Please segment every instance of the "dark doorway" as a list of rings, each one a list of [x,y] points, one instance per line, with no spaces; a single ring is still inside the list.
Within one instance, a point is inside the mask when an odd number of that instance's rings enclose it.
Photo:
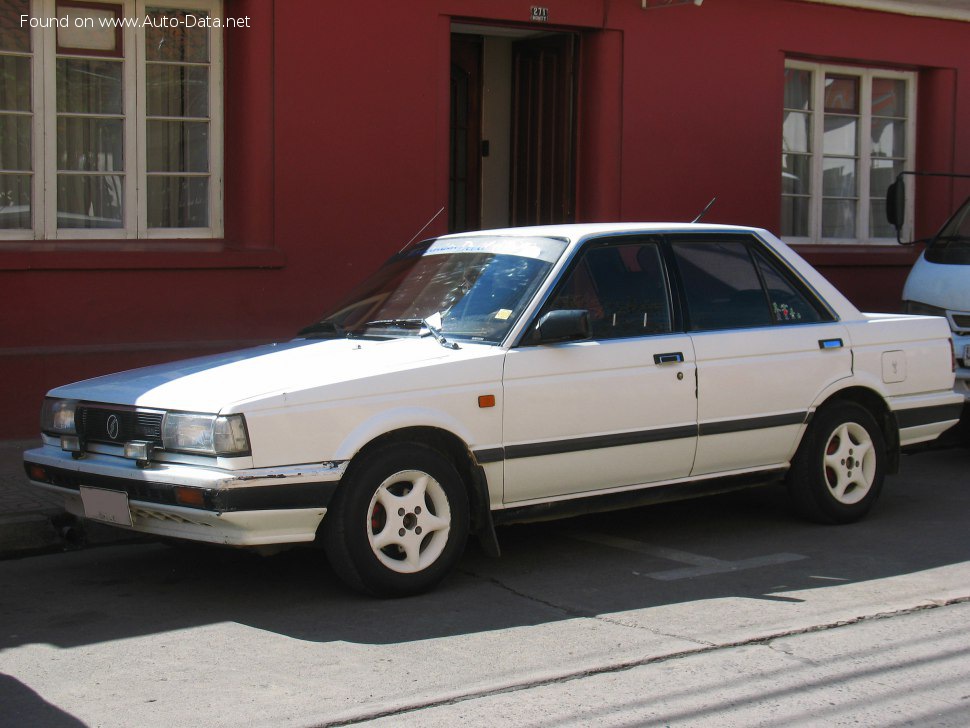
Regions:
[[[479,229],[481,225],[481,148],[482,56],[483,42],[481,37],[454,33],[451,40],[450,130],[449,232],[457,232]]]
[[[575,64],[576,37],[572,35],[556,35],[519,41],[513,45],[511,223],[515,226],[567,222],[574,220],[574,204]]]
[[[449,230],[453,232],[506,226],[570,222],[574,220],[574,196],[577,36],[573,34],[541,32],[532,30],[455,24],[452,31],[451,55]]]

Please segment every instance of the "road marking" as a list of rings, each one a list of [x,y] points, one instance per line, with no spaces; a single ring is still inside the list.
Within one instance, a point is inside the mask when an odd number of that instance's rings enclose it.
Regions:
[[[808,556],[792,553],[777,553],[735,561],[730,561],[651,544],[641,541],[604,534],[586,532],[574,532],[564,534],[571,539],[605,546],[686,564],[686,567],[653,572],[642,575],[656,580],[671,581],[777,565],[805,559]]]

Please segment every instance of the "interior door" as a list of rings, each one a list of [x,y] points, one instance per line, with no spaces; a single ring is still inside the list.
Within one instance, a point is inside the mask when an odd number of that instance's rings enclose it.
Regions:
[[[561,34],[519,41],[513,45],[513,56],[511,190],[511,224],[515,226],[570,222],[574,220],[574,176],[576,61],[577,36],[570,34]]]
[[[686,477],[691,469],[696,443],[695,359],[689,335],[674,331],[666,272],[658,243],[650,241],[594,245],[582,254],[543,310],[586,309],[590,317],[592,339],[545,345],[525,345],[512,349],[506,357],[504,379],[505,501],[514,503]]]
[[[481,229],[481,183],[482,67],[483,39],[479,36],[453,33],[451,43],[450,122],[449,224],[449,232],[461,232]]]

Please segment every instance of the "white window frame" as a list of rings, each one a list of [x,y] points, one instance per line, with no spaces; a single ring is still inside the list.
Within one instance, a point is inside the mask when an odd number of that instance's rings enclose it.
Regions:
[[[903,171],[914,171],[916,135],[916,115],[917,73],[876,67],[827,64],[792,60],[785,60],[785,69],[812,71],[812,119],[810,195],[808,222],[809,236],[785,236],[786,242],[808,244],[843,245],[884,245],[896,242],[894,237],[870,238],[870,206],[872,145],[870,132],[872,119],[872,79],[878,77],[907,81],[906,108],[906,154]],[[860,130],[858,144],[859,168],[857,172],[858,184],[857,193],[856,236],[852,238],[822,238],[822,182],[824,155],[823,151],[825,78],[827,74],[856,76],[860,79]],[[913,187],[908,186],[905,211],[906,228],[901,232],[904,238],[911,236],[914,205]],[[912,185],[912,180],[908,179],[906,184]]]
[[[123,65],[124,152],[125,156],[123,226],[119,228],[57,228],[57,192],[56,33],[54,29],[32,28],[31,33],[32,115],[32,230],[0,230],[0,240],[49,240],[203,239],[224,237],[223,188],[223,37],[221,28],[209,28],[209,226],[200,228],[149,228],[147,202],[146,60],[144,28],[125,27],[122,32]],[[92,0],[101,3],[121,6],[123,17],[144,19],[148,8],[204,11],[211,17],[223,18],[222,0]],[[56,18],[56,0],[31,0],[32,17]]]

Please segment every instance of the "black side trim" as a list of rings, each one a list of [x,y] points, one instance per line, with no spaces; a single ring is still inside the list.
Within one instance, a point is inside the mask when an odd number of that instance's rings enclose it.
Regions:
[[[602,495],[597,495],[492,511],[494,523],[500,525],[558,519],[592,513],[623,509],[671,501],[683,500],[773,483],[782,478],[788,468],[776,468],[768,471],[659,486],[645,486],[639,489]]]
[[[656,442],[695,437],[698,431],[694,424],[676,427],[576,438],[565,440],[514,445],[505,448],[505,458],[513,459],[574,452]]]
[[[176,501],[173,484],[161,483],[82,473],[66,469],[43,466],[47,476],[45,482],[64,489],[79,491],[81,485],[125,492],[131,500],[221,512],[260,510],[280,510],[304,508],[327,507],[338,482],[288,484],[284,483],[262,486],[222,489],[203,489],[205,507],[190,506]],[[25,462],[25,469],[30,477],[31,464]]]
[[[673,440],[700,436],[721,434],[802,424],[808,421],[809,413],[799,412],[786,414],[702,424],[699,428],[694,425],[576,438],[544,442],[513,445],[503,448],[492,448],[474,451],[475,459],[481,464],[496,462],[503,460],[534,457]]]
[[[500,447],[494,448],[473,451],[473,454],[476,460],[480,464],[485,464],[502,461],[505,459],[505,448]]]
[[[699,427],[699,436],[722,434],[802,424],[806,421],[808,412],[798,412],[786,414],[744,419],[732,420],[720,422],[702,423]]]
[[[963,408],[963,403],[922,407],[893,411],[897,424],[900,429],[913,427],[940,422],[960,419]]]

